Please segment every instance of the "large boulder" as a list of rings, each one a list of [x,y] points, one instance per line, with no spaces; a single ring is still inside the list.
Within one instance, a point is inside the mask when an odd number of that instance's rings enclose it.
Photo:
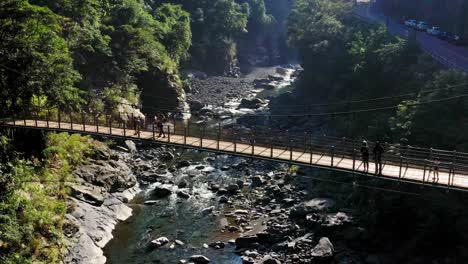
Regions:
[[[269,75],[268,74],[268,79],[271,81],[283,81],[284,79],[285,78],[281,76]]]
[[[239,189],[239,185],[235,184],[230,184],[232,185],[228,185],[227,188],[226,188],[229,193],[234,194],[238,192],[240,188]]]
[[[95,160],[88,164],[80,166],[73,172],[74,176],[82,179],[90,184],[103,187],[107,191],[114,192],[133,187],[137,182],[136,178],[133,174],[131,170],[122,159],[117,161],[112,159],[110,160]]]
[[[239,108],[256,109],[260,107],[265,104],[265,103],[266,102],[261,99],[257,98],[249,99],[243,98],[240,103]]]
[[[264,184],[264,180],[261,176],[257,175],[258,176],[253,176],[252,179],[252,184],[250,184],[254,187],[257,187],[262,185]]]
[[[156,186],[152,193],[153,196],[159,198],[163,198],[168,196],[172,194],[172,190],[169,187],[165,186]]]
[[[314,198],[314,199],[307,201],[303,202],[292,209],[291,208],[290,215],[292,217],[299,217],[297,218],[304,217],[311,213],[321,212],[325,212],[330,210],[335,207],[335,203],[333,200],[325,198]]]
[[[311,252],[311,256],[317,259],[327,259],[332,258],[334,253],[334,249],[333,245],[327,237],[322,237],[319,241],[319,243],[313,248]]]
[[[93,205],[99,206],[103,204],[105,198],[102,194],[102,188],[94,186],[82,185],[74,185],[72,186],[71,187],[71,195],[79,200],[86,202]]]
[[[259,241],[257,236],[241,236],[236,239],[235,242],[237,248],[250,248],[254,243],[258,243],[258,241]]]
[[[192,100],[191,102],[190,100],[190,108],[191,110],[196,112],[197,111],[201,110],[205,105],[201,102],[196,100]]]

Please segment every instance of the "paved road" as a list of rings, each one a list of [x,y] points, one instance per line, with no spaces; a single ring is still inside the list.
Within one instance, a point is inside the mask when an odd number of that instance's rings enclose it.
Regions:
[[[431,36],[424,32],[420,32],[407,27],[403,24],[393,18],[389,18],[382,14],[378,8],[376,3],[370,3],[366,4],[364,3],[355,9],[357,14],[369,21],[386,24],[390,32],[393,34],[407,39],[415,37],[421,48],[439,62],[449,68],[456,69],[466,72],[468,72],[468,48],[460,46],[453,45],[447,42]]]

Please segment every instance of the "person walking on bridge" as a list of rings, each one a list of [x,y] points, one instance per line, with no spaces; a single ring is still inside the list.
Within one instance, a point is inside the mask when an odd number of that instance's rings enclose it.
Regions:
[[[165,138],[164,125],[165,119],[163,114],[162,113],[158,113],[157,117],[158,115],[157,127],[159,131],[159,133],[158,137],[161,137],[162,134],[163,138]]]
[[[379,141],[376,141],[375,145],[373,149],[373,152],[375,164],[375,174],[378,175],[382,175],[382,167],[383,169],[382,162],[382,156],[384,152],[384,148],[383,147]]]
[[[362,160],[364,168],[364,172],[369,172],[369,158],[370,154],[369,153],[369,149],[368,144],[366,140],[363,140],[361,149],[360,150],[362,158]]]

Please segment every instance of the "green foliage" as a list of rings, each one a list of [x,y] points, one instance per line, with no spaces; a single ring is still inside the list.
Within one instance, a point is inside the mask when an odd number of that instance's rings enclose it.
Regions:
[[[324,107],[320,112],[336,112],[378,108],[383,107],[398,106],[396,111],[365,112],[354,115],[317,118],[317,123],[326,123],[327,129],[340,136],[373,138],[381,140],[446,148],[468,149],[466,145],[464,114],[466,110],[462,101],[455,103],[448,101],[444,103],[419,104],[427,101],[454,96],[463,92],[455,90],[448,92],[444,90],[434,93],[421,93],[421,91],[441,88],[467,82],[466,76],[456,72],[442,70],[431,58],[422,54],[416,44],[390,35],[384,27],[366,24],[350,16],[349,2],[341,0],[297,0],[288,21],[290,43],[300,49],[300,55],[303,61],[304,73],[300,76],[298,92],[304,103],[325,103],[329,101],[353,101],[369,98],[390,97],[397,94],[414,93],[416,96]],[[303,98],[314,98],[307,101]]]
[[[61,263],[61,256],[63,248],[63,232],[62,227],[65,222],[67,187],[72,178],[70,174],[73,167],[79,164],[89,155],[93,152],[94,141],[87,137],[63,134],[48,134],[47,147],[44,151],[44,158],[43,162],[36,160],[28,161],[10,157],[6,163],[8,167],[2,168],[2,176],[0,182],[0,229],[0,263]],[[8,140],[2,140],[2,146],[8,145]]]
[[[47,96],[50,102],[61,107],[73,107],[80,103],[78,90],[73,85],[79,78],[72,66],[72,59],[66,41],[62,38],[59,18],[47,8],[31,5],[25,0],[5,0],[0,3],[0,31],[2,35],[2,41],[0,45],[0,94],[1,100],[8,103],[13,111],[26,104],[35,93]]]

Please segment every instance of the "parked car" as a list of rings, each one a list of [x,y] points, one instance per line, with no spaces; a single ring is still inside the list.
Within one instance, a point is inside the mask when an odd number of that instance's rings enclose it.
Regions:
[[[413,19],[409,19],[411,20],[406,20],[404,23],[406,26],[415,28],[417,25],[417,21]]]
[[[427,28],[427,33],[434,36],[439,36],[441,33],[441,31],[439,27],[432,27],[428,29]]]
[[[448,39],[452,34],[449,32],[442,31],[437,37],[442,40],[448,40]]]
[[[422,21],[420,21],[417,25],[417,27],[416,28],[421,31],[426,31],[429,27],[427,23]]]
[[[457,35],[452,35],[446,40],[450,43],[456,45],[466,45],[466,41],[464,39]]]

